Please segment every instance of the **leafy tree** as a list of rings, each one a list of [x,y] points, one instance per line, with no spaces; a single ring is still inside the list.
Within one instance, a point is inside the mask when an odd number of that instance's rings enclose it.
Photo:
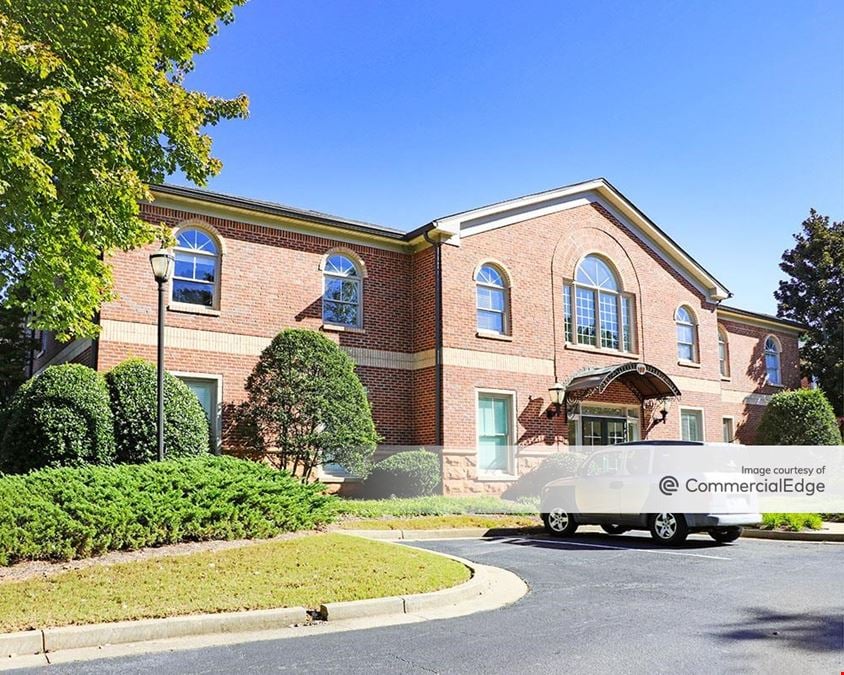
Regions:
[[[89,336],[97,333],[92,318],[101,304],[113,296],[107,254],[148,244],[165,231],[140,219],[138,201],[153,198],[145,183],[158,182],[179,169],[197,185],[219,172],[222,163],[211,155],[211,141],[204,128],[224,119],[246,116],[246,97],[226,100],[184,88],[184,77],[192,68],[194,55],[205,51],[220,22],[232,21],[232,9],[244,0],[0,0],[0,208],[5,226],[0,232],[0,276],[5,287],[27,288],[27,295],[5,295],[28,312],[38,327],[56,331],[60,338]]]
[[[820,215],[812,208],[809,216],[802,224],[802,231],[794,236],[796,243],[793,249],[784,252],[780,267],[791,278],[780,282],[774,297],[778,300],[778,316],[801,322],[808,326],[801,349],[804,373],[815,378],[829,399],[838,415],[844,415],[844,222],[830,222],[829,217]]]
[[[782,392],[773,396],[764,411],[758,431],[758,443],[768,445],[838,445],[842,440],[831,405],[821,390],[800,389],[793,391]]]
[[[275,455],[279,465],[308,480],[316,466],[327,463],[338,463],[362,477],[369,473],[373,453],[379,440],[365,391],[354,370],[354,362],[333,342],[318,332],[296,329],[287,329],[278,334],[263,352],[246,385],[248,399],[241,410],[241,438],[261,453]]]

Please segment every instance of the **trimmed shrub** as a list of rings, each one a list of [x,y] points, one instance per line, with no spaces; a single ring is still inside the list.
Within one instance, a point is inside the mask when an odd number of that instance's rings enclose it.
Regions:
[[[129,359],[113,368],[106,376],[114,419],[114,433],[118,462],[140,463],[157,460],[157,371],[154,365],[140,359]],[[209,451],[209,427],[205,412],[196,396],[184,382],[165,372],[164,383],[164,434],[166,458],[173,458],[198,455]]]
[[[792,531],[801,531],[805,529],[817,530],[822,528],[822,519],[820,514],[808,513],[769,513],[763,515],[763,521],[762,525],[764,529],[782,529]]]
[[[503,498],[512,500],[523,499],[539,499],[542,487],[548,483],[557,479],[574,475],[585,457],[581,454],[569,451],[554,453],[543,460],[538,466],[528,473],[523,475],[502,494]]]
[[[765,409],[758,431],[758,443],[765,445],[839,445],[842,440],[831,404],[821,390],[802,389],[774,394]]]
[[[326,495],[319,484],[303,484],[288,474],[254,462],[228,457],[207,455],[138,465],[49,469],[0,478],[0,566],[23,560],[65,560],[88,557],[112,550],[126,550],[189,541],[270,537],[285,532],[312,528],[333,520],[336,498]]]
[[[399,452],[377,463],[366,482],[364,489],[367,496],[378,497],[416,497],[433,495],[440,483],[440,471],[439,458],[433,453],[421,449],[414,451]]]
[[[46,467],[75,466],[86,464],[111,464],[115,458],[113,427],[107,386],[101,375],[86,366],[74,364],[47,367],[38,377],[30,379],[21,386],[10,403],[0,450],[0,470],[6,473],[19,473]]]

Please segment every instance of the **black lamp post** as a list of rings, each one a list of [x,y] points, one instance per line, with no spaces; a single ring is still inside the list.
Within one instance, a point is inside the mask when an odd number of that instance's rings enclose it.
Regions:
[[[550,402],[554,407],[547,410],[546,414],[549,419],[561,414],[562,406],[565,399],[565,386],[559,382],[555,382],[549,389],[549,394]]]
[[[165,294],[164,285],[172,275],[175,257],[169,250],[162,249],[150,255],[150,261],[155,279],[158,285],[158,328],[157,361],[157,444],[159,461],[164,460],[164,325],[164,314]]]

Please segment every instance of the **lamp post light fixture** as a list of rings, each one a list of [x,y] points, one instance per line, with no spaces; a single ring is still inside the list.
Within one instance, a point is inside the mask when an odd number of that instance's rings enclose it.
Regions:
[[[659,418],[655,419],[653,424],[665,423],[668,415],[668,402],[666,398],[661,399],[662,409],[658,412]]]
[[[550,419],[557,415],[561,415],[562,408],[565,398],[565,386],[559,382],[555,382],[549,389],[549,399],[554,408],[549,408],[546,413],[547,417]]]
[[[170,280],[173,272],[175,257],[171,251],[163,248],[149,256],[154,278],[158,285],[158,330],[157,353],[157,438],[158,460],[162,461],[164,457],[164,304],[165,296],[164,284]]]

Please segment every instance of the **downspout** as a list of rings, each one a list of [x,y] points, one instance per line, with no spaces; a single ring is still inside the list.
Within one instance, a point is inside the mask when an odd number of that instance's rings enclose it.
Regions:
[[[441,482],[441,490],[444,491],[444,469],[443,446],[443,369],[442,348],[443,344],[442,297],[442,243],[440,239],[434,240],[430,236],[427,230],[423,233],[424,239],[434,248],[435,286],[435,345],[434,349],[435,359],[435,443],[439,448],[438,457],[439,455]]]

